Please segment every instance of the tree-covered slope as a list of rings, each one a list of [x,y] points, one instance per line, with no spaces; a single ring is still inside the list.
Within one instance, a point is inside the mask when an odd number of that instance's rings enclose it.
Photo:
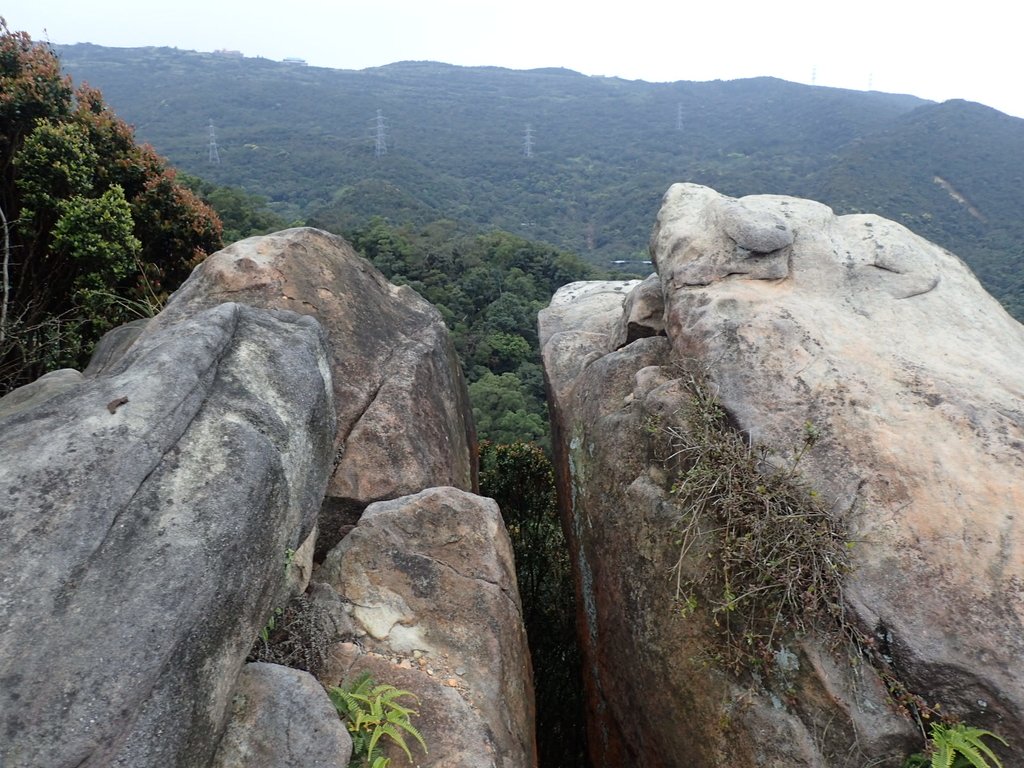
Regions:
[[[967,261],[990,290],[1019,318],[1024,318],[1024,222],[1020,214],[1024,191],[1024,122],[979,104],[961,101],[924,105],[898,118],[883,129],[852,142],[834,162],[822,172],[811,194],[841,211],[876,212],[901,223],[930,240],[940,243]]]
[[[334,70],[170,49],[115,49],[80,44],[58,48],[65,67],[76,77],[97,85],[138,134],[187,172],[268,197],[280,213],[340,232],[363,226],[375,215],[418,227],[442,217],[468,223],[485,232],[496,228],[571,250],[596,263],[642,257],[661,195],[671,183],[683,180],[706,184],[730,195],[773,193],[815,197],[840,211],[871,210],[901,221],[964,257],[1008,305],[1020,308],[1018,211],[1024,198],[1014,170],[1024,138],[1024,121],[963,101],[938,105],[909,96],[805,86],[768,78],[735,81],[655,83],[585,76],[563,69],[519,71],[483,67],[467,68],[428,62],[405,62],[362,71]],[[209,163],[209,121],[215,125],[220,164]],[[379,111],[387,152],[375,153]],[[956,201],[954,193],[972,202],[983,218]],[[529,125],[532,157],[523,156]]]

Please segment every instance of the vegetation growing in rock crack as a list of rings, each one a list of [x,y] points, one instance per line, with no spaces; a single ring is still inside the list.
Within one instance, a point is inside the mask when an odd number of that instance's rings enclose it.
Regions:
[[[771,663],[776,645],[790,632],[802,633],[814,627],[834,627],[843,622],[842,577],[850,562],[845,528],[800,477],[797,464],[818,439],[817,429],[809,422],[794,457],[782,467],[766,447],[752,446],[730,426],[710,384],[701,372],[686,372],[691,397],[678,414],[679,423],[658,426],[669,437],[670,455],[666,459],[677,475],[671,490],[679,502],[675,596],[684,615],[703,610],[721,632],[719,663],[736,671]]]
[[[304,670],[316,676],[324,670],[328,655],[328,646],[334,634],[334,623],[327,611],[303,594],[295,597],[282,609],[276,609],[254,643],[247,660],[251,662],[267,662]]]
[[[353,742],[353,750],[349,768],[387,768],[391,759],[375,754],[379,741],[385,737],[400,747],[412,764],[413,758],[406,736],[411,736],[427,753],[427,747],[419,731],[411,722],[411,717],[418,714],[416,710],[401,703],[402,699],[418,700],[415,694],[388,684],[377,684],[367,672],[346,687],[332,687],[327,691],[340,715],[345,721]]]
[[[990,768],[1003,768],[1003,764],[983,739],[992,738],[1007,746],[1007,742],[999,736],[989,731],[964,725],[960,723],[949,725],[935,722],[931,726],[931,733],[925,753],[918,753],[910,756],[903,764],[903,768]]]
[[[844,608],[842,579],[850,567],[850,543],[844,526],[802,478],[798,469],[802,459],[821,437],[816,426],[808,421],[792,457],[783,462],[764,447],[750,445],[731,425],[703,371],[683,371],[691,395],[673,424],[650,424],[652,431],[668,437],[667,465],[675,471],[671,492],[679,501],[680,515],[676,532],[675,597],[684,616],[703,611],[722,633],[714,661],[736,673],[772,665],[777,648],[786,634],[819,630],[850,642],[856,658],[866,661],[885,684],[893,702],[918,724],[924,737],[926,720],[932,722],[925,752],[908,757],[903,768],[1002,768],[1002,764],[984,740],[988,737],[1007,743],[992,732],[953,722],[921,696],[910,691],[896,672],[890,655],[878,646],[890,641],[873,637],[849,621]]]

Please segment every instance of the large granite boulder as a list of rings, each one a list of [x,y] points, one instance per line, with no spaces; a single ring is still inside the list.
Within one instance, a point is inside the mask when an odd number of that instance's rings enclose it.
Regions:
[[[415,693],[420,699],[416,721],[430,752],[417,755],[416,765],[452,768],[520,767],[536,765],[532,678],[511,546],[495,502],[454,488],[433,488],[417,494],[369,505],[355,529],[329,554],[316,576],[341,594],[351,622],[351,636],[334,649],[335,658],[325,681],[333,685],[368,671],[375,679]],[[406,759],[395,751],[396,765]]]
[[[201,766],[210,762],[228,712],[232,688],[252,641],[288,588],[283,567],[288,550],[298,550],[313,529],[332,464],[335,425],[325,337],[316,320],[291,313],[224,304],[151,331],[102,373],[38,404],[0,420],[0,656],[0,763],[6,768]]]
[[[675,185],[666,195],[651,242],[664,302],[664,339],[657,321],[623,339],[622,321],[574,326],[565,318],[592,316],[585,304],[556,298],[541,317],[541,337],[550,389],[561,500],[576,567],[593,765],[706,766],[900,766],[903,756],[921,747],[920,735],[887,694],[893,683],[956,716],[1013,739],[1024,731],[1024,626],[1024,537],[1016,520],[1024,498],[1024,330],[990,299],[960,260],[893,223],[873,216],[836,216],[823,204],[783,197],[728,198],[696,185]],[[719,629],[702,610],[680,612],[672,600],[681,514],[660,432],[677,428],[691,396],[683,371],[699,367],[738,434],[775,452],[775,462],[793,462],[809,423],[818,439],[800,458],[800,472],[850,532],[851,567],[842,580],[847,622],[858,643],[833,647],[821,633],[779,639],[773,661],[760,673],[737,675],[714,664]],[[593,305],[606,318],[608,293]]]
[[[240,241],[208,257],[171,298],[166,308],[142,333],[142,337],[219,302],[234,301],[260,307],[289,310],[316,317],[327,332],[337,417],[334,470],[325,499],[317,551],[320,558],[340,539],[339,526],[352,523],[368,503],[414,493],[433,486],[452,486],[471,491],[476,489],[475,436],[467,391],[457,356],[440,313],[411,289],[394,285],[341,238],[313,228],[298,228]]]

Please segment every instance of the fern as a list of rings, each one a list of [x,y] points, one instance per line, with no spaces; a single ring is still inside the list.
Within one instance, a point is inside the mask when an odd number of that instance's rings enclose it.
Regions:
[[[421,733],[410,721],[410,717],[418,714],[415,710],[402,704],[399,700],[408,697],[417,700],[416,695],[387,684],[376,685],[369,674],[362,674],[350,688],[333,687],[327,691],[341,717],[346,720],[353,742],[353,755],[350,767],[387,768],[391,759],[380,756],[374,757],[374,752],[380,739],[386,736],[403,750],[411,763],[414,759],[405,736],[412,736],[427,753],[427,748]]]
[[[1003,764],[983,739],[989,736],[1008,747],[1007,742],[999,736],[987,730],[970,727],[960,723],[950,726],[932,722],[928,750],[931,756],[930,768],[994,768],[1003,768]],[[904,763],[904,768],[925,768],[928,764],[925,755],[918,753],[909,757]]]
[[[990,768],[990,763],[998,768],[1003,768],[1001,761],[984,741],[984,737],[991,737],[1008,746],[1006,741],[992,732],[959,724],[952,726],[945,726],[939,723],[933,723],[931,729],[931,742],[935,751],[932,757],[932,768]]]

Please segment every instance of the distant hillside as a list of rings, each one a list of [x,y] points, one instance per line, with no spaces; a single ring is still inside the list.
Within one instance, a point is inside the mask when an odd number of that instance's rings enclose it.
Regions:
[[[972,102],[951,101],[921,107],[894,120],[891,124],[852,143],[819,177],[817,197],[842,211],[878,212],[949,248],[967,261],[986,285],[1021,320],[1024,316],[1024,218],[1020,215],[1024,197],[1024,121]]]
[[[1021,220],[1024,122],[966,101],[938,105],[915,97],[805,86],[769,78],[723,82],[655,84],[585,76],[562,69],[524,71],[406,62],[360,71],[333,70],[163,48],[117,49],[78,45],[56,47],[67,72],[96,86],[139,134],[184,170],[220,184],[236,185],[269,198],[282,214],[339,231],[365,224],[371,216],[384,215],[394,223],[424,224],[443,217],[468,222],[484,230],[498,228],[574,251],[594,262],[642,258],[659,199],[671,182],[684,180],[707,184],[727,194],[780,193],[818,198],[840,212],[873,211],[902,222],[964,257],[1008,306],[1024,317],[1024,285],[1019,277],[1024,226]],[[220,165],[209,165],[209,121],[215,125]],[[375,156],[378,109],[383,123],[387,154]],[[532,157],[524,157],[528,125]]]

